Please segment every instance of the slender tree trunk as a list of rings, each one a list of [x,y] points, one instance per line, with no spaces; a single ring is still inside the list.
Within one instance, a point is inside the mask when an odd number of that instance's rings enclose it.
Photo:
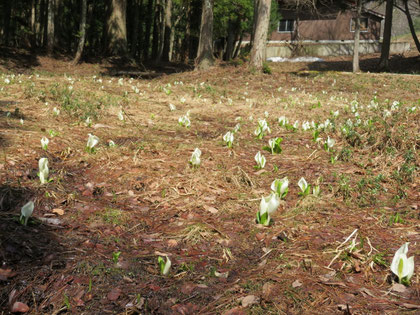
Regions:
[[[61,42],[62,40],[62,24],[67,22],[69,21],[63,21],[63,9],[62,0],[54,0],[54,11],[53,15],[54,23],[54,47],[58,47],[62,48],[67,47]],[[74,41],[67,41],[68,46],[70,51],[73,44],[74,46]]]
[[[47,0],[41,0],[40,8],[39,21],[39,46],[44,47],[45,47],[46,40],[47,36],[47,18],[48,4]]]
[[[12,4],[11,1],[4,1],[3,23],[3,41],[4,45],[8,46],[9,45],[10,33],[10,19],[12,11],[11,8]]]
[[[31,3],[31,47],[33,50],[36,46],[36,0],[32,0]]]
[[[125,55],[127,52],[127,39],[126,20],[126,16],[127,0],[111,0],[111,13],[109,18],[107,27],[108,39],[108,50],[110,54],[115,55]]]
[[[92,30],[94,29],[92,25],[92,21],[94,17],[94,4],[92,3],[88,3],[87,14],[87,24],[88,28],[86,30],[86,40],[89,44],[88,46],[84,48],[84,52],[88,54],[93,51],[97,50],[100,44],[101,38],[101,37],[96,34],[92,34]]]
[[[243,39],[243,32],[241,32],[240,35],[235,51],[233,55],[233,59],[237,58],[237,57],[239,54]]]
[[[150,41],[152,24],[153,18],[152,20],[153,14],[153,8],[154,0],[148,0],[147,11],[145,22],[145,36],[143,44],[143,59],[147,60],[149,59]]]
[[[169,58],[168,62],[173,60],[173,55],[175,40],[175,29],[181,19],[182,15],[179,15],[178,17],[173,24],[173,29],[170,34],[169,52],[168,56]]]
[[[251,57],[250,62],[251,66],[260,71],[266,58],[266,45],[268,29],[270,17],[271,0],[256,0],[254,5],[258,5],[257,13],[255,25],[255,30],[254,41],[251,50]]]
[[[420,54],[420,43],[415,30],[411,16],[409,9],[408,2],[408,0],[404,0],[405,12],[408,22],[410,30],[411,33],[417,49]],[[419,0],[419,4],[420,6],[420,2]]]
[[[251,31],[250,46],[252,47],[254,42],[256,29],[256,25],[258,13],[258,10],[259,4],[261,0],[254,0],[254,7],[253,24],[252,33]]]
[[[359,56],[360,36],[360,20],[362,9],[362,0],[357,0],[357,4],[356,5],[357,9],[355,21],[354,43],[353,56],[353,72],[360,72],[359,60]]]
[[[48,54],[52,54],[54,49],[55,39],[54,29],[55,25],[54,21],[55,5],[55,0],[49,0],[48,3],[48,16],[47,21],[48,19],[47,26],[47,52]]]
[[[159,0],[159,6],[158,10],[159,14],[158,15],[158,48],[157,55],[155,59],[155,62],[160,62],[162,58],[164,45],[165,31],[165,4],[165,0]]]
[[[80,60],[83,53],[84,46],[86,35],[86,25],[87,5],[87,0],[81,0],[81,17],[79,29],[79,37],[80,35],[77,51],[74,59],[73,62],[74,65],[78,63],[79,63]]]
[[[228,23],[228,34],[227,39],[226,50],[224,58],[225,61],[227,61],[231,60],[233,53],[235,40],[236,30],[236,23],[232,22],[234,21],[229,20]]]
[[[389,69],[389,57],[390,53],[391,35],[392,26],[393,10],[393,0],[386,0],[385,24],[384,28],[383,43],[382,42],[380,61],[378,66],[378,70],[381,71],[388,71]]]
[[[164,38],[163,49],[162,60],[166,61],[170,61],[171,60],[171,56],[170,55],[171,49],[170,49],[172,33],[174,33],[172,29],[172,0],[167,0],[165,8],[165,21]]]
[[[198,50],[196,61],[196,69],[205,70],[214,64],[213,49],[213,12],[214,0],[204,0],[203,2],[201,22],[200,32],[200,36]]]
[[[144,5],[143,0],[140,0],[139,4],[139,25],[138,30],[137,47],[137,51],[136,55],[140,60],[142,57],[142,52],[143,54],[142,45],[143,45],[145,40],[144,37],[143,23],[145,15],[144,9],[145,9]],[[141,20],[142,23],[140,23]]]
[[[132,4],[133,16],[133,22],[131,30],[131,57],[135,57],[137,53],[138,42],[139,28],[139,7],[138,0],[133,0]]]
[[[160,11],[159,13],[160,7],[160,1],[162,0],[156,0],[154,17],[153,28],[152,50],[151,60],[157,60],[159,52],[159,41],[160,27],[159,29],[160,23]]]
[[[182,43],[181,54],[181,59],[184,63],[188,63],[190,56],[190,48],[191,28],[191,5],[190,1],[186,1],[186,20],[185,35],[184,39]]]

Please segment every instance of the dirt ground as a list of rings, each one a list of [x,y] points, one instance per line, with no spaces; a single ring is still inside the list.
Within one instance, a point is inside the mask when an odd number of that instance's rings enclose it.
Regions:
[[[32,56],[26,51],[3,51],[0,63],[0,203],[0,310],[5,314],[16,311],[38,314],[416,314],[420,311],[420,269],[417,261],[420,253],[419,166],[420,126],[420,84],[418,55],[392,56],[390,73],[349,73],[350,58],[332,58],[322,63],[270,64],[272,75],[252,73],[243,65],[220,64],[208,72],[194,72],[188,67],[169,64],[162,67],[125,66],[108,60],[101,63],[85,63],[74,67],[63,57]],[[261,197],[269,195],[272,181],[288,176],[289,190],[268,227],[255,223]],[[394,254],[405,242],[409,242],[409,257],[414,256],[417,264],[409,284],[401,285],[389,269]],[[32,200],[36,207],[26,227],[19,221],[21,206]],[[40,184],[38,162],[42,156],[49,160],[49,182]],[[302,176],[321,193],[302,196],[297,183]],[[254,133],[260,119],[265,119],[272,131],[259,140]],[[283,138],[280,155],[262,149],[275,137]],[[378,56],[365,56],[360,64],[363,71],[372,71]],[[157,257],[169,258],[172,263],[168,275],[161,275]],[[202,151],[200,167],[192,167],[188,161],[196,147]],[[89,133],[97,136],[100,142],[91,153],[85,149]],[[268,160],[264,168],[256,169],[255,155],[259,150]],[[222,137],[238,125],[231,148],[227,147]],[[177,119],[187,114],[191,127],[181,126]],[[278,118],[284,115],[289,120],[288,126],[280,126]],[[49,138],[48,150],[41,148],[41,137]],[[329,149],[324,143],[329,137],[336,143]],[[308,121],[309,130],[302,130],[303,121]]]

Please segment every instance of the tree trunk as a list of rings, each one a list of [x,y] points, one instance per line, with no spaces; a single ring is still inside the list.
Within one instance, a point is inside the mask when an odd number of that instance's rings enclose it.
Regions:
[[[164,45],[165,31],[165,4],[166,0],[158,0],[159,4],[158,11],[159,12],[158,17],[158,26],[157,30],[158,34],[158,47],[157,54],[155,60],[155,62],[160,62],[162,58]]]
[[[154,0],[148,0],[147,11],[147,12],[145,20],[145,36],[143,44],[143,59],[147,60],[149,59],[150,41],[151,32],[152,24],[153,18],[152,20],[153,14],[153,8]]]
[[[190,1],[186,1],[186,19],[185,36],[183,41],[182,42],[181,55],[181,59],[184,63],[188,63],[190,56],[190,48],[191,28],[191,5]]]
[[[170,61],[171,59],[170,53],[171,49],[170,46],[171,45],[171,41],[172,33],[174,33],[172,29],[172,0],[167,0],[165,8],[165,21],[164,34],[163,49],[162,60],[165,61]]]
[[[260,0],[254,0],[253,21],[253,26],[251,34],[250,43],[250,47],[252,47],[254,42],[256,29],[256,25],[258,13],[258,9]]]
[[[152,47],[151,60],[156,60],[158,55],[159,49],[159,14],[160,16],[159,7],[159,2],[162,0],[156,0],[154,13],[153,26],[153,30]]]
[[[40,8],[39,21],[39,29],[40,27],[39,34],[39,46],[44,47],[45,47],[46,40],[47,36],[47,22],[48,1],[46,0],[41,0]]]
[[[80,35],[77,51],[75,57],[73,61],[73,65],[77,64],[80,60],[83,53],[83,51],[86,35],[86,25],[87,5],[87,0],[82,0],[81,13],[81,17],[79,29],[79,37]]]
[[[172,61],[173,59],[173,54],[175,42],[175,31],[174,31],[179,22],[180,22],[182,15],[179,15],[178,17],[173,24],[172,29],[173,27],[173,29],[170,34],[169,45],[169,52],[168,57],[169,55],[169,60],[167,61]]]
[[[132,4],[133,16],[133,21],[131,31],[131,57],[135,57],[137,53],[139,29],[139,7],[138,0],[133,0]]]
[[[408,2],[408,0],[404,0],[405,12],[408,22],[410,30],[411,33],[417,49],[420,54],[420,43],[415,30],[411,16],[409,9]],[[420,6],[420,1],[419,4]]]
[[[36,0],[32,0],[31,3],[31,47],[33,50],[36,46]]]
[[[266,58],[266,45],[268,29],[270,17],[271,0],[256,0],[254,4],[258,6],[257,15],[254,19],[256,19],[255,26],[255,30],[254,41],[251,50],[251,57],[250,62],[251,66],[260,71]]]
[[[48,3],[48,9],[47,36],[47,52],[48,54],[52,54],[54,49],[54,44],[55,39],[54,28],[55,24],[54,22],[55,4],[55,0],[49,0]]]
[[[200,34],[198,50],[196,61],[196,69],[205,70],[214,64],[213,49],[213,12],[214,0],[203,0],[202,14],[201,21]]]
[[[113,55],[126,55],[127,51],[127,39],[126,20],[126,16],[127,0],[111,0],[111,13],[109,18],[107,27],[108,43],[108,52]]]
[[[3,42],[6,47],[9,43],[10,33],[10,25],[11,9],[11,5],[12,5],[11,1],[4,1],[3,23]]]
[[[389,69],[389,59],[391,39],[392,22],[393,14],[393,0],[386,0],[386,3],[385,22],[383,40],[381,50],[380,63],[379,61],[378,70],[381,71],[388,71]]]
[[[144,5],[143,0],[140,0],[139,5],[139,20],[138,35],[136,47],[137,47],[137,51],[136,55],[140,60],[142,57],[142,52],[143,54],[142,48],[141,48],[145,41],[144,36],[143,23],[145,15],[144,9]],[[141,24],[140,22],[141,20]]]
[[[356,3],[357,10],[356,14],[355,25],[354,42],[353,57],[353,73],[360,72],[359,59],[359,55],[360,35],[360,20],[362,9],[362,0],[357,0]]]
[[[61,42],[63,37],[62,34],[62,24],[69,21],[63,21],[63,5],[62,0],[54,0],[54,11],[53,15],[54,23],[54,47],[59,47],[62,49],[66,46]],[[74,41],[67,41],[68,46],[69,50],[71,50],[71,46],[74,45]]]
[[[241,32],[240,35],[235,51],[233,55],[233,59],[237,58],[237,57],[239,54],[243,39],[243,32]]]
[[[235,23],[229,19],[228,24],[228,34],[227,39],[226,50],[224,58],[225,61],[227,61],[231,60],[233,53],[235,41],[236,29],[237,28],[236,23]]]

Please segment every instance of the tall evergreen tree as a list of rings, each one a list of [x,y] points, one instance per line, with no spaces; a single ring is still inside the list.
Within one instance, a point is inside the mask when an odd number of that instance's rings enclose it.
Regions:
[[[127,52],[127,39],[126,20],[126,16],[127,0],[111,0],[110,16],[109,16],[107,28],[108,42],[108,52],[113,55],[125,55]]]
[[[87,5],[87,0],[81,0],[81,15],[79,31],[79,41],[77,51],[75,57],[73,61],[73,64],[77,64],[80,60],[82,55],[85,42],[86,34],[86,25]]]
[[[205,70],[214,64],[213,49],[213,14],[214,0],[203,0],[202,12],[200,32],[200,37],[199,41],[198,52],[196,60],[196,69]]]
[[[255,12],[257,16],[254,16],[255,21],[254,26],[254,37],[251,50],[251,57],[250,62],[251,66],[260,71],[266,58],[266,45],[268,28],[269,26],[270,16],[271,0],[255,0],[254,4],[256,8]]]
[[[360,21],[362,10],[362,0],[356,0],[356,10],[355,27],[354,38],[353,59],[353,72],[358,72],[360,71],[359,58],[360,36]]]
[[[389,59],[391,39],[392,24],[393,14],[393,0],[386,0],[385,24],[384,29],[383,40],[381,50],[381,54],[379,63],[378,68],[378,70],[383,71],[388,71],[389,69]]]

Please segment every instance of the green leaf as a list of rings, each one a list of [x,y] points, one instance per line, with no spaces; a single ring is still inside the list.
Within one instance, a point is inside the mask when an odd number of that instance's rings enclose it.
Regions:
[[[163,273],[165,266],[165,262],[163,258],[159,256],[158,258],[158,262],[161,274],[162,273]]]

